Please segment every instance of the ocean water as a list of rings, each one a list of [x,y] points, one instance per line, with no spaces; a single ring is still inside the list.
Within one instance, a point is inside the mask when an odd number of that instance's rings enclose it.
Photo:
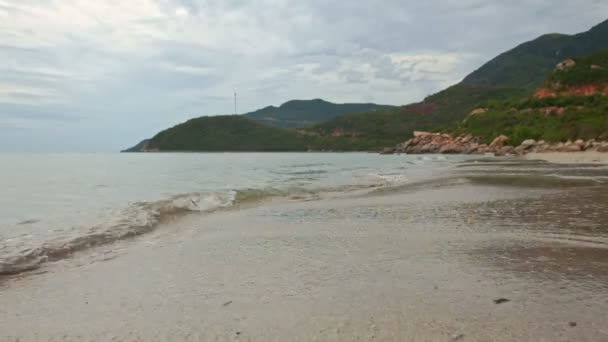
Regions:
[[[347,192],[352,190],[399,185],[436,174],[467,157],[457,156],[384,156],[362,153],[202,153],[159,154],[0,154],[0,242],[0,275],[13,274],[37,268],[47,261],[61,259],[77,251],[146,233],[155,229],[168,218],[191,213],[203,213],[232,208],[243,202],[259,200],[269,196],[304,199],[326,192]]]

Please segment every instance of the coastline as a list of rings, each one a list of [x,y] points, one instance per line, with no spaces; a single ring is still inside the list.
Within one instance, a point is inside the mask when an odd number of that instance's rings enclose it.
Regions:
[[[392,188],[345,196],[296,201],[280,198],[240,210],[216,212],[210,215],[191,215],[163,223],[163,227],[137,239],[122,241],[51,264],[38,274],[11,279],[0,287],[0,340],[38,341],[43,340],[79,341],[84,340],[175,340],[179,341],[222,340],[274,341],[297,340],[370,340],[437,341],[482,340],[504,341],[523,340],[605,340],[607,282],[608,236],[593,227],[602,227],[608,218],[605,207],[608,200],[605,188],[578,182],[564,182],[556,189],[554,181],[538,182],[537,167],[559,168],[534,164],[530,173],[516,163],[497,159],[459,164],[450,177]],[[514,172],[535,182],[535,187],[510,186]],[[506,168],[506,175],[495,171]]]
[[[527,160],[541,160],[557,164],[608,164],[608,153],[593,151],[586,151],[582,152],[539,152],[541,153],[534,152],[524,155],[523,158]]]

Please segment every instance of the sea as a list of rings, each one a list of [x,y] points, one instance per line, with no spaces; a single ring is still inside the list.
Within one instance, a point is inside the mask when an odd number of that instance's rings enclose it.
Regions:
[[[76,252],[151,232],[171,218],[195,213],[204,214],[220,210],[230,210],[244,204],[281,196],[287,199],[307,200],[328,192],[339,193],[399,185],[433,176],[469,157],[432,155],[418,156],[385,156],[367,153],[182,153],[32,154],[0,153],[0,242],[0,275],[10,275],[37,269],[46,262],[65,258]]]

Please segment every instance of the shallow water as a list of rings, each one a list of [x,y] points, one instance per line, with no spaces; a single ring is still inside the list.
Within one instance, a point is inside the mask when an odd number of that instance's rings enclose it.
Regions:
[[[186,341],[209,340],[282,341],[291,340],[372,341],[605,341],[608,337],[608,252],[608,197],[603,178],[608,171],[605,167],[578,167],[495,159],[462,163],[455,160],[443,161],[439,173],[431,166],[415,177],[409,174],[410,157],[394,156],[375,160],[404,163],[386,172],[394,176],[405,171],[408,181],[362,191],[319,191],[311,198],[281,196],[246,207],[209,214],[195,213],[164,222],[155,230],[136,239],[118,241],[47,265],[42,273],[13,278],[0,286],[0,340],[39,341],[169,340]],[[508,175],[492,171],[509,169]],[[551,170],[544,175],[538,168]]]
[[[37,268],[47,260],[57,260],[80,250],[149,232],[171,217],[194,212],[210,212],[246,201],[254,201],[268,196],[289,195],[304,198],[321,189],[343,191],[359,187],[388,185],[427,176],[461,157],[425,156],[390,158],[364,153],[338,154],[302,153],[241,153],[159,154],[0,154],[0,161],[0,241],[0,274],[12,274]]]

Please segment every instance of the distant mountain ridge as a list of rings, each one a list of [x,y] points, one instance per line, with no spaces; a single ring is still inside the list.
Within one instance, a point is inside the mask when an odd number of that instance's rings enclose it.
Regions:
[[[309,131],[324,136],[331,136],[339,132],[341,136],[350,135],[351,145],[356,146],[366,145],[371,139],[387,147],[409,139],[415,130],[439,131],[447,128],[463,119],[474,109],[490,101],[498,101],[510,98],[530,95],[551,73],[556,64],[569,57],[580,57],[592,54],[608,47],[608,20],[595,26],[587,32],[571,35],[554,34],[544,35],[534,40],[522,44],[494,58],[467,76],[459,83],[426,98],[422,102],[408,105],[391,112],[378,113],[364,113],[339,117],[313,126]]]
[[[219,138],[221,132],[228,134],[222,138],[231,137],[231,127],[222,127],[218,123],[231,124],[237,124],[254,129],[258,133],[264,130],[260,126],[251,124],[255,122],[274,128],[301,128],[340,116],[356,113],[381,111],[386,110],[395,110],[398,106],[380,105],[372,103],[349,103],[341,104],[329,102],[321,99],[314,99],[310,100],[292,100],[282,104],[278,107],[270,106],[242,115],[201,117],[187,121],[188,125],[176,125],[177,129],[192,128],[195,124],[198,128],[202,122],[213,125],[220,132],[215,132]],[[172,150],[179,150],[184,149],[195,150],[195,146],[202,148],[199,144],[191,140],[192,148],[188,148],[183,144],[183,140],[176,136],[170,135],[170,138],[163,140],[159,138],[153,139],[146,139],[134,146],[121,152],[132,152],[151,151],[163,148],[168,148]],[[208,151],[217,151],[223,149],[230,151],[235,149],[229,144],[214,144],[208,147]],[[281,150],[281,147],[273,144],[261,145],[253,144],[265,150]],[[300,140],[293,137],[300,134],[294,132],[282,136],[291,141]],[[269,129],[264,132],[273,136],[277,134],[276,130]],[[239,149],[247,151],[252,149],[239,143]],[[200,136],[201,141],[208,141],[207,137]],[[305,149],[305,143],[297,149]],[[174,128],[166,131],[175,132]],[[215,117],[219,119],[204,119]],[[192,139],[189,133],[187,139]],[[236,117],[249,120],[235,119]]]
[[[269,106],[243,115],[256,121],[277,127],[292,128],[302,128],[343,115],[349,114],[391,109],[396,109],[396,106],[382,105],[371,103],[351,103],[339,104],[333,103],[319,99],[311,100],[294,100],[286,102],[278,107]]]
[[[529,89],[535,88],[542,83],[551,72],[556,64],[567,58],[585,56],[596,52],[601,49],[608,48],[608,19],[585,32],[573,35],[569,35],[556,33],[543,35],[531,41],[522,44],[494,58],[469,75],[465,77],[461,84],[469,86],[502,87],[519,87]]]
[[[525,140],[532,139],[554,143],[581,140],[587,141],[592,139],[604,141],[608,140],[608,48],[592,55],[575,59],[567,59],[558,65],[541,87],[530,96],[494,102],[472,112],[453,131],[458,134],[469,134],[481,138],[482,142],[488,143],[498,135],[506,135],[511,145],[517,146]]]
[[[219,121],[206,118],[198,118],[159,133],[147,145],[162,150],[224,150],[228,151],[277,150],[376,150],[402,142],[410,138],[415,130],[439,131],[448,129],[464,119],[473,110],[489,103],[494,103],[514,98],[518,99],[531,96],[551,73],[556,64],[569,57],[575,58],[593,54],[608,48],[608,19],[586,32],[574,35],[550,34],[522,44],[494,58],[466,77],[459,83],[428,97],[421,102],[399,107],[368,104],[332,104],[322,100],[290,101],[278,107],[271,106],[233,118],[222,117]],[[237,136],[230,125],[236,125],[242,137]],[[221,144],[211,141],[209,137],[222,140]],[[252,129],[256,134],[245,134],[247,129]],[[269,140],[262,137],[266,134],[274,138]],[[262,139],[265,143],[259,144],[256,139]],[[215,130],[207,130],[208,123]],[[286,139],[282,147],[279,139]],[[313,123],[308,128],[300,127]],[[203,140],[210,145],[202,144]]]
[[[160,132],[146,143],[144,151],[302,151],[307,149],[309,137],[298,133],[295,131],[262,124],[241,115],[224,115],[222,116],[206,116],[192,119]]]

